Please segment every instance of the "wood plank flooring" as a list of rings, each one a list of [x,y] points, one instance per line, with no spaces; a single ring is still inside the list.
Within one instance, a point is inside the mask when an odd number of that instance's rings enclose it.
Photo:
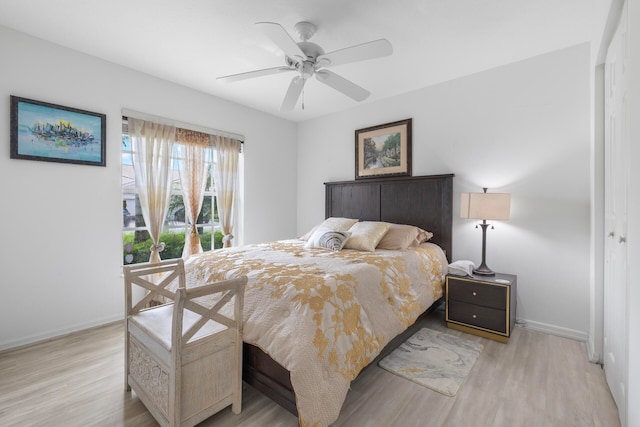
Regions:
[[[518,326],[507,345],[466,334],[466,338],[484,342],[485,348],[455,398],[444,396],[387,372],[372,363],[354,382],[335,426],[351,426],[492,427],[619,426],[617,410],[606,384],[601,367],[588,362],[584,343],[532,331]],[[21,349],[0,353],[0,426],[158,426],[135,394],[124,392],[123,324],[114,324]],[[297,426],[297,418],[245,384],[242,413],[236,416],[227,408],[199,425],[203,427]],[[459,336],[464,333],[445,329],[442,310],[438,310],[422,321],[424,326]]]

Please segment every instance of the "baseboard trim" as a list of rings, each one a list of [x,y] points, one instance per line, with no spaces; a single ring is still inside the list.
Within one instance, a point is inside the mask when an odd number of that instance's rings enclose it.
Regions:
[[[18,340],[5,342],[0,344],[0,353],[34,345],[72,334],[85,332],[88,330],[106,326],[123,320],[122,316],[112,316],[103,319],[69,328],[49,332],[45,334],[38,335],[22,338]],[[586,342],[589,360],[598,364],[600,355],[594,351],[593,347],[586,332],[571,329],[525,319],[518,319],[517,324],[522,327],[526,327],[532,330],[575,340]]]
[[[595,346],[592,337],[589,337],[587,341],[587,348],[588,358],[590,362],[598,364],[602,364],[604,362],[603,361],[600,354],[595,351]]]
[[[519,326],[526,327],[532,330],[575,340],[584,342],[588,342],[588,333],[586,332],[571,329],[525,319],[518,319],[517,323]]]
[[[28,336],[30,337],[24,337],[17,340],[0,343],[0,354],[8,351],[12,351],[28,347],[56,339],[75,334],[82,333],[95,329],[123,321],[122,315],[118,315],[116,316],[112,316],[91,322],[71,327],[48,332],[43,334]]]

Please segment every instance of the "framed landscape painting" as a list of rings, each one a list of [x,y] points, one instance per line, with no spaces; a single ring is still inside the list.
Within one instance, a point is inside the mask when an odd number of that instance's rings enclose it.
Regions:
[[[100,166],[106,166],[106,115],[19,97],[11,96],[10,139],[10,157],[16,159],[36,160]]]
[[[411,134],[412,118],[400,121],[394,122],[358,130],[355,131],[356,167],[356,179],[407,176],[411,176]]]

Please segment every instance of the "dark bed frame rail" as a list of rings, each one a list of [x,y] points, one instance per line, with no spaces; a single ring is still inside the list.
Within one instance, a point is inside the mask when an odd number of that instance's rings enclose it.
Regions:
[[[417,226],[433,233],[431,241],[443,248],[450,263],[452,246],[452,214],[453,174],[414,177],[374,179],[325,183],[326,201],[325,217],[347,217],[370,221],[383,221]],[[272,359],[258,347],[245,343],[243,355],[243,380],[270,398],[293,414],[297,416],[296,402],[288,371]],[[372,363],[389,353],[413,333],[417,328],[417,322],[392,340]],[[433,311],[442,301],[438,300],[421,315],[419,320]]]

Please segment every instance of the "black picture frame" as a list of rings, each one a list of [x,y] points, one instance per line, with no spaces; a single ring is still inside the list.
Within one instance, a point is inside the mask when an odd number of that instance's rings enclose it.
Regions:
[[[99,166],[106,166],[106,115],[75,108],[20,97],[11,95],[10,100],[10,158],[15,159],[44,161]]]
[[[388,177],[411,176],[411,170],[412,158],[411,154],[412,138],[412,118],[403,120],[355,130],[355,179],[380,178]]]

